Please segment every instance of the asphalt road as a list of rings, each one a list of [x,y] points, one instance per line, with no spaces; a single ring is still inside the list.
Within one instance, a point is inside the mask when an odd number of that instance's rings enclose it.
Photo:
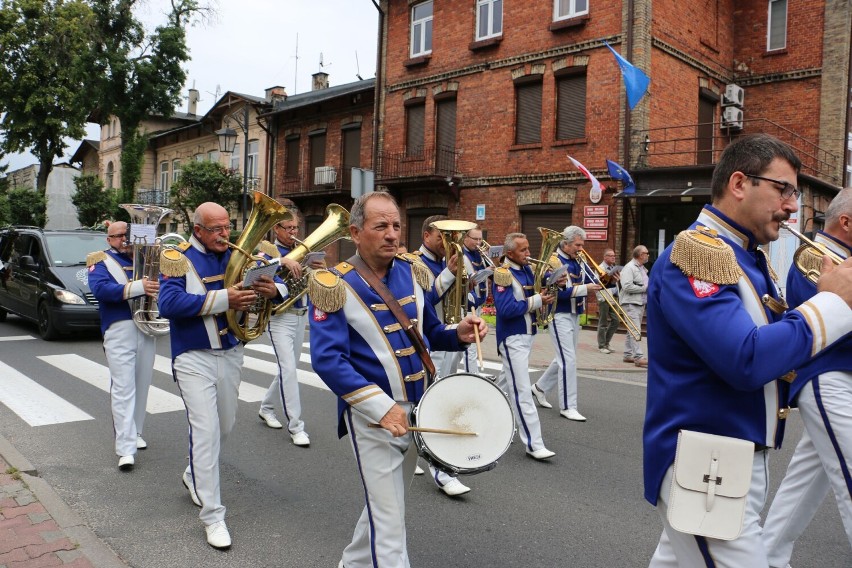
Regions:
[[[187,461],[187,426],[184,412],[178,409],[148,415],[144,433],[150,448],[138,454],[135,468],[129,473],[119,472],[112,448],[112,427],[107,393],[74,375],[80,359],[105,365],[100,337],[90,335],[43,343],[33,328],[12,315],[0,328],[0,382],[19,373],[88,414],[91,419],[32,426],[0,400],[0,432],[35,465],[39,473],[120,557],[137,568],[234,567],[334,568],[350,538],[363,504],[363,494],[347,440],[337,440],[334,395],[318,387],[302,384],[303,414],[312,443],[309,449],[295,447],[283,431],[268,429],[257,417],[258,402],[240,401],[236,428],[222,455],[222,493],[234,546],[227,552],[214,551],[206,543],[201,523],[180,478]],[[454,500],[441,493],[427,476],[414,478],[408,500],[408,544],[413,567],[646,567],[662,530],[656,511],[642,499],[641,434],[645,392],[642,382],[583,376],[580,380],[581,411],[589,418],[587,423],[568,422],[554,410],[540,410],[545,442],[558,455],[544,464],[527,458],[519,442],[514,442],[495,470],[461,479],[474,490]],[[797,568],[836,568],[852,566],[849,548],[833,500],[827,500],[797,547],[792,563]],[[802,428],[796,412],[789,421],[786,449],[772,454],[772,494],[776,489]],[[246,350],[254,368],[245,370],[243,382],[265,389],[272,377],[262,369],[274,360],[262,350]],[[169,374],[156,370],[153,384],[167,393],[178,394]],[[160,340],[157,354],[169,358],[168,340]],[[302,363],[306,380],[310,381],[309,365]],[[42,390],[35,400],[50,399]]]

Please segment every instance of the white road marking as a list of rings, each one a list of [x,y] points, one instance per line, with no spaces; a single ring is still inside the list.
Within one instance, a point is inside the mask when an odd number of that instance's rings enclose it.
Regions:
[[[94,420],[92,416],[52,392],[8,365],[0,362],[0,375],[3,379],[0,383],[0,402],[6,406],[31,426],[39,426],[87,420]]]
[[[29,335],[22,335],[20,336],[12,336],[0,337],[0,342],[30,340],[37,339],[33,336]]]

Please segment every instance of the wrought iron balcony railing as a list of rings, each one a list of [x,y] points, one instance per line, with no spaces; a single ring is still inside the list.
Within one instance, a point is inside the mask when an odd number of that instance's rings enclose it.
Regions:
[[[423,148],[407,152],[381,152],[379,157],[380,163],[378,170],[377,177],[380,181],[385,181],[409,178],[452,177],[458,173],[458,161],[460,152],[453,148],[439,147],[435,149]]]
[[[137,203],[147,205],[167,206],[169,203],[169,190],[155,189],[145,190],[141,189],[137,191]]]

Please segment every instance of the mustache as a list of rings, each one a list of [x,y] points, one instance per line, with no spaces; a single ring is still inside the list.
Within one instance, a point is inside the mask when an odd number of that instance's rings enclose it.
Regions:
[[[778,212],[780,213],[775,213],[773,216],[773,220],[779,222],[784,222],[788,221],[791,216],[791,214],[787,212]]]

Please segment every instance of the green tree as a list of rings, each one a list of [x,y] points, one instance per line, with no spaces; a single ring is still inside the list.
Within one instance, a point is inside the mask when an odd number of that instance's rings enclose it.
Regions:
[[[226,168],[219,163],[204,161],[191,161],[182,168],[180,177],[172,186],[170,192],[170,205],[183,219],[185,226],[191,227],[191,213],[202,203],[209,201],[215,202],[230,210],[236,207],[242,195],[242,180],[239,173]]]
[[[17,225],[26,225],[44,227],[47,221],[46,210],[46,199],[44,194],[28,188],[16,188],[8,191],[6,195],[7,196],[9,211],[9,223]]]
[[[74,179],[76,190],[71,199],[77,210],[77,216],[81,226],[92,227],[99,225],[102,221],[111,217],[116,207],[116,199],[115,192],[108,190],[104,190],[103,182],[95,175],[81,175]]]
[[[89,51],[89,40],[94,29],[94,18],[89,5],[83,0],[7,0],[0,3],[0,110],[4,113],[0,122],[4,135],[0,142],[0,149],[10,153],[30,150],[40,162],[36,188],[44,194],[54,158],[62,156],[66,147],[64,137],[80,139],[85,135],[84,125],[91,109],[87,86],[88,73],[84,63]]]
[[[99,116],[105,121],[112,115],[120,120],[122,145],[122,193],[119,200],[125,202],[133,200],[133,193],[139,180],[146,142],[139,132],[140,123],[152,114],[169,117],[180,102],[181,90],[186,80],[186,72],[182,65],[190,58],[186,42],[185,28],[196,18],[207,14],[209,9],[200,7],[198,0],[171,0],[171,10],[167,17],[167,22],[148,34],[133,10],[143,0],[90,0],[95,16],[94,48],[91,53],[92,84],[97,94]]]

